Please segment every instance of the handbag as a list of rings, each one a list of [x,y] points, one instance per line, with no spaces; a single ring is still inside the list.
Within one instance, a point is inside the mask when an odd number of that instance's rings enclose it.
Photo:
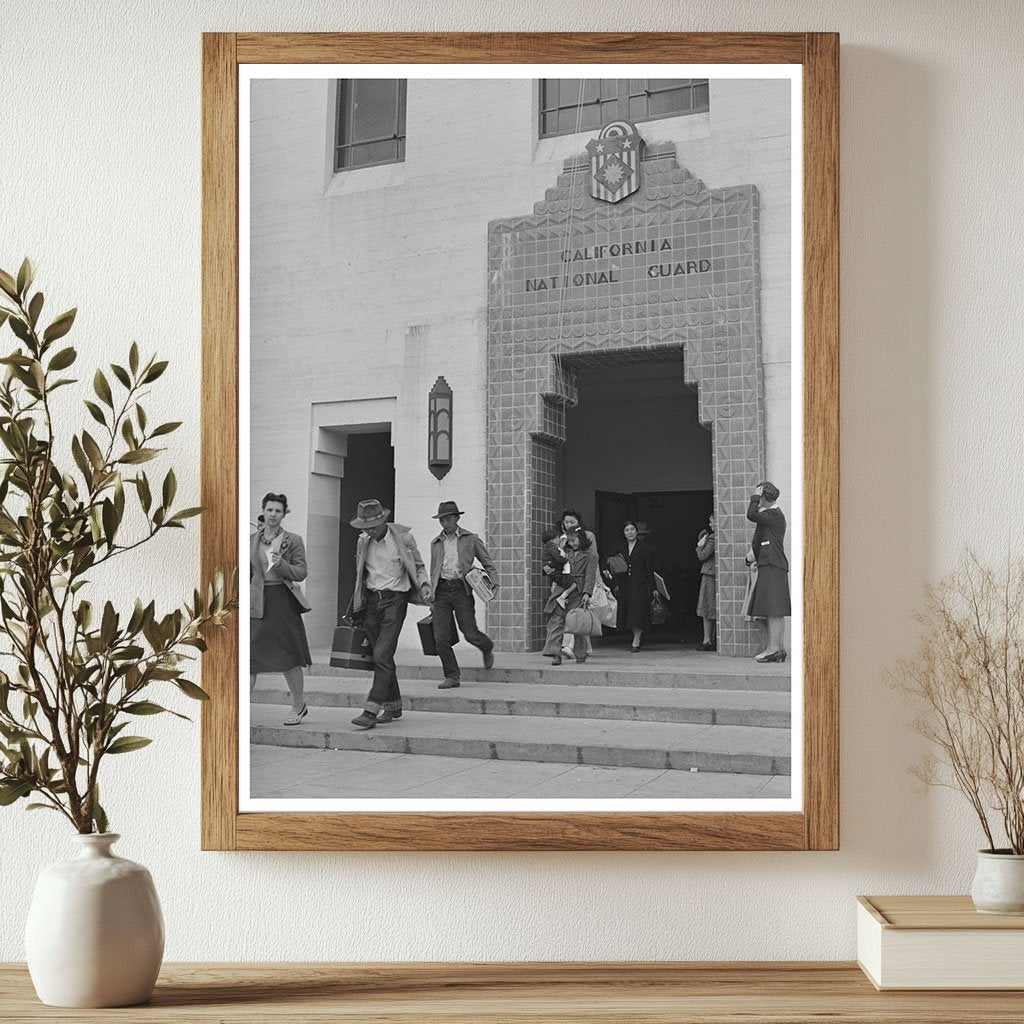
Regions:
[[[365,629],[361,626],[356,626],[351,619],[345,618],[334,630],[330,660],[330,666],[359,671],[373,671],[374,667],[372,646]]]
[[[437,656],[436,638],[433,627],[433,612],[417,621],[417,629],[419,634],[422,652],[428,656]],[[454,615],[452,615],[452,642],[453,646],[459,642],[460,637]]]
[[[609,571],[616,575],[625,574],[628,570],[628,564],[623,556],[614,553],[608,560],[607,564]]]
[[[592,610],[577,607],[572,609],[567,613],[565,623],[565,632],[579,636],[602,636],[602,625],[596,614]]]
[[[652,625],[659,625],[664,623],[670,618],[670,613],[666,603],[658,591],[653,591],[650,604],[650,616]]]
[[[603,582],[598,581],[595,586],[590,605],[591,609],[603,625],[614,626],[617,620],[617,601],[608,588]]]

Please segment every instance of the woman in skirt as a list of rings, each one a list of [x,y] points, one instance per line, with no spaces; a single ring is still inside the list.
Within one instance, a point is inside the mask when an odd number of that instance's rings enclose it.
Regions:
[[[696,611],[703,621],[703,641],[697,648],[702,651],[712,651],[716,649],[715,631],[716,627],[716,540],[714,530],[714,514],[708,516],[708,527],[700,533],[696,548],[696,555],[701,564],[700,586]]]
[[[788,578],[789,564],[783,546],[786,528],[785,517],[777,505],[780,491],[773,483],[765,481],[756,488],[748,506],[747,519],[756,524],[752,545],[757,567],[757,577],[750,603],[749,616],[767,619],[767,647],[754,658],[759,662],[784,662],[788,656],[783,644],[784,638],[785,618],[791,614],[790,596]]]
[[[301,537],[283,529],[282,522],[289,509],[285,494],[267,493],[262,500],[262,512],[257,529],[250,539],[250,683],[254,690],[258,674],[281,672],[291,693],[291,713],[285,720],[284,725],[298,725],[308,712],[303,693],[303,668],[312,665],[310,653],[301,615],[310,609],[299,585],[307,576],[306,555]]]

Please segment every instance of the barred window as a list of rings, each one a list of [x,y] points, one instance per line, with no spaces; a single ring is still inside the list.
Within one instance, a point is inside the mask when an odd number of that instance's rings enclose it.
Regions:
[[[708,79],[645,79],[609,80],[542,79],[540,85],[540,137],[547,137],[594,129],[615,120],[638,122],[709,111]]]
[[[337,94],[337,123],[334,167],[335,171],[359,167],[401,162],[405,159],[406,113],[407,80],[389,79],[353,79],[339,80]]]

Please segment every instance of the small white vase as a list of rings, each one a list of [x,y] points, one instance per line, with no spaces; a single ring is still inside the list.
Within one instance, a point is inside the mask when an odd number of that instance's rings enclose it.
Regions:
[[[971,891],[975,909],[982,913],[1024,915],[1024,856],[1005,851],[978,851],[978,864]]]
[[[79,856],[44,868],[37,881],[26,924],[26,961],[38,996],[44,1004],[67,1007],[113,1007],[139,1004],[150,998],[161,966],[164,946],[163,918],[151,875],[145,867],[114,855],[110,848],[120,837],[114,833],[73,836],[82,848]]]

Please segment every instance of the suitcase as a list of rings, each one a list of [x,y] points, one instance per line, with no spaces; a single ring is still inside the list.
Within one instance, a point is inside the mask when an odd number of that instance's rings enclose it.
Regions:
[[[350,623],[343,623],[335,628],[330,659],[330,666],[351,670],[372,672],[374,667],[371,644],[364,628],[355,626]]]
[[[422,651],[426,656],[437,656],[436,640],[433,630],[433,614],[431,613],[417,622],[417,628],[419,633]],[[452,613],[452,625],[453,647],[460,639],[456,622]]]

